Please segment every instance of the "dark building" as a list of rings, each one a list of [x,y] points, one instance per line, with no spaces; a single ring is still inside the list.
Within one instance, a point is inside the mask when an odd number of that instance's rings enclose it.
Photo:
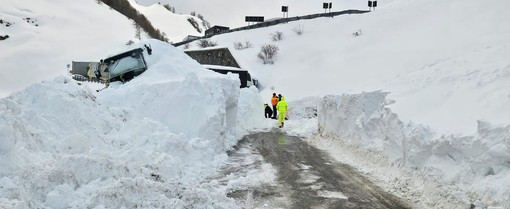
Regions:
[[[205,48],[207,49],[193,50],[188,50],[184,51],[186,54],[199,63],[203,65],[213,65],[233,67],[237,68],[241,68],[237,61],[232,54],[228,48],[219,48],[209,49]]]
[[[219,26],[216,25],[212,27],[205,31],[205,35],[207,36],[208,35],[212,35],[220,33],[224,31],[228,31],[229,29],[229,27]]]
[[[212,49],[192,50],[184,51],[187,55],[194,59],[207,69],[223,74],[231,73],[239,75],[240,83],[240,88],[249,87],[253,85],[258,86],[258,80],[251,77],[250,73],[246,69],[241,69],[239,65],[236,60],[231,53],[228,48],[215,48],[217,49]]]

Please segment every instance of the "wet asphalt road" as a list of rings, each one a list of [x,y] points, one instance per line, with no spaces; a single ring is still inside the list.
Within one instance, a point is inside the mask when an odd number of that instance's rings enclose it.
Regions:
[[[234,198],[245,208],[333,208],[337,209],[346,208],[386,208],[390,209],[411,208],[402,201],[373,184],[349,165],[339,163],[334,161],[328,154],[313,147],[298,137],[288,136],[278,130],[271,131],[273,132],[252,134],[243,138],[238,144],[235,149],[229,153],[230,160],[237,165],[234,161],[242,161],[246,155],[260,155],[265,163],[270,163],[277,171],[277,185],[265,185],[247,190],[238,190],[230,192],[229,196]],[[223,175],[229,175],[260,167],[263,161],[256,161],[242,166],[228,167],[223,170]],[[245,203],[249,200],[250,204]]]

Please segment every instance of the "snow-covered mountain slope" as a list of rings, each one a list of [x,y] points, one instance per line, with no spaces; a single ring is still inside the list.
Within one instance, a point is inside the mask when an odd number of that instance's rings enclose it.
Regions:
[[[149,6],[144,6],[140,5],[134,0],[129,0],[130,4],[150,21],[154,27],[158,29],[163,33],[164,33],[170,42],[178,42],[182,41],[185,37],[189,35],[196,36],[203,36],[206,29],[203,24],[203,21],[196,17],[191,15],[177,14],[172,13],[161,4],[153,4]],[[192,20],[190,23],[190,19]]]
[[[11,24],[8,28],[5,24],[0,24],[0,32],[7,34],[9,38],[0,42],[3,51],[0,55],[0,60],[2,64],[0,71],[0,96],[4,97],[11,92],[19,90],[35,82],[55,77],[56,75],[65,74],[67,70],[66,65],[74,61],[92,61],[102,59],[109,47],[122,45],[134,38],[135,31],[130,20],[103,4],[97,4],[96,1],[80,0],[71,2],[60,0],[54,1],[44,0],[35,2],[24,0],[8,0],[2,2],[0,9],[0,19]]]
[[[63,74],[66,74],[68,70],[67,65],[74,61],[98,61],[115,52],[129,41],[138,41],[133,21],[102,3],[88,0],[68,1],[55,1],[43,0],[35,2],[24,0],[5,0],[0,8],[0,18],[3,22],[0,26],[0,36],[9,35],[8,39],[0,41],[0,45],[3,51],[0,55],[0,97],[5,97],[10,93],[21,89],[31,84]],[[180,41],[188,35],[201,35],[204,31],[200,33],[188,22],[187,18],[193,18],[203,27],[200,19],[187,15],[179,15],[171,13],[161,5],[154,5],[150,7],[145,7],[134,5],[140,12],[147,16],[154,26],[164,32],[171,41]],[[147,39],[147,35],[141,33],[141,39]]]
[[[309,0],[280,0],[276,1],[266,0],[255,2],[252,0],[216,0],[212,1],[204,0],[137,0],[138,3],[146,6],[159,3],[163,4],[167,3],[176,8],[178,13],[188,14],[193,11],[205,16],[208,21],[214,25],[226,26],[232,28],[242,27],[249,24],[245,22],[245,16],[264,16],[266,20],[282,17],[281,6],[288,6],[288,16],[293,17],[326,12],[323,8],[323,1]],[[331,11],[339,11],[349,9],[357,9],[368,10],[367,1],[357,0],[329,0],[328,3],[332,3],[332,7]],[[394,0],[384,0],[384,2],[380,1],[379,4],[389,4]]]
[[[378,90],[390,92],[389,98],[397,101],[391,108],[404,120],[424,124],[442,133],[473,134],[477,129],[477,120],[486,120],[492,123],[501,124],[509,124],[510,107],[509,75],[510,61],[504,57],[510,53],[510,25],[504,20],[510,16],[503,11],[509,7],[509,1],[497,0],[488,4],[476,0],[458,1],[423,0],[415,1],[393,0],[390,4],[382,3],[375,12],[361,15],[349,15],[294,22],[271,27],[214,36],[210,39],[220,45],[229,47],[244,68],[248,69],[257,76],[266,88],[262,91],[263,95],[270,95],[275,91],[286,95],[289,100],[321,95]],[[275,44],[279,49],[275,65],[265,65],[256,57],[263,44]],[[249,41],[254,47],[242,50],[235,50],[233,46],[234,42],[244,42]],[[276,42],[271,41],[271,35],[278,31],[283,33],[283,40]],[[300,27],[305,31],[302,35],[297,35],[293,30]],[[198,48],[197,44],[191,42],[190,49]],[[353,36],[354,32],[361,32],[360,36]]]

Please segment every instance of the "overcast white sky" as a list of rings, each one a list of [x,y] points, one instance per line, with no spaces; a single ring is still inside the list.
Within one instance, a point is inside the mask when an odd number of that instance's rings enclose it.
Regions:
[[[163,4],[167,3],[176,8],[177,13],[189,14],[192,10],[202,15],[213,25],[220,25],[233,28],[248,25],[244,21],[244,16],[263,16],[267,19],[278,17],[282,17],[281,6],[285,5],[289,7],[289,12],[288,16],[290,17],[323,12],[322,6],[323,2],[331,2],[333,6],[332,11],[339,11],[349,9],[368,9],[366,0],[325,0],[321,1],[313,0],[260,0],[256,1],[250,0],[213,0],[215,1],[205,0],[136,0],[139,4],[148,5],[160,2]]]

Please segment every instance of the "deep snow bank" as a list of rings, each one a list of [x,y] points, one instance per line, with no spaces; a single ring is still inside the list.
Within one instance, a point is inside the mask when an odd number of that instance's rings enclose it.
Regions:
[[[507,145],[510,141],[510,126],[502,127],[493,127],[485,122],[479,122],[478,133],[473,136],[437,135],[425,127],[415,124],[405,124],[386,106],[390,103],[386,99],[387,93],[377,91],[352,95],[330,96],[323,97],[318,106],[318,125],[319,133],[324,136],[332,136],[344,142],[382,152],[394,166],[424,171],[436,175],[460,188],[471,198],[464,200],[479,206],[502,206],[506,208],[510,207],[510,179],[509,175],[510,149]]]
[[[250,104],[256,105],[257,97],[253,89],[240,92],[238,79],[234,76],[224,76],[207,70],[171,46],[157,41],[151,41],[155,53],[147,58],[149,69],[146,73],[125,84],[114,83],[107,89],[98,93],[66,77],[60,77],[54,80],[34,85],[25,90],[0,100],[0,208],[136,208],[200,208],[213,205],[218,208],[234,208],[233,201],[226,197],[225,187],[218,187],[218,182],[205,180],[206,176],[223,164],[227,158],[225,150],[235,144],[244,130],[235,125],[246,127],[245,120],[238,120],[238,115],[249,115],[251,110]]]
[[[202,137],[218,139],[224,142],[216,145],[217,150],[222,151],[235,143],[233,136],[236,130],[237,105],[240,92],[239,87],[239,80],[234,76],[224,76],[206,69],[180,51],[164,43],[152,41],[153,55],[145,55],[149,70],[133,80],[123,85],[116,83],[98,95],[98,100],[110,106],[126,108],[137,114],[134,117],[151,119],[161,123],[174,133],[182,133],[190,137]]]

